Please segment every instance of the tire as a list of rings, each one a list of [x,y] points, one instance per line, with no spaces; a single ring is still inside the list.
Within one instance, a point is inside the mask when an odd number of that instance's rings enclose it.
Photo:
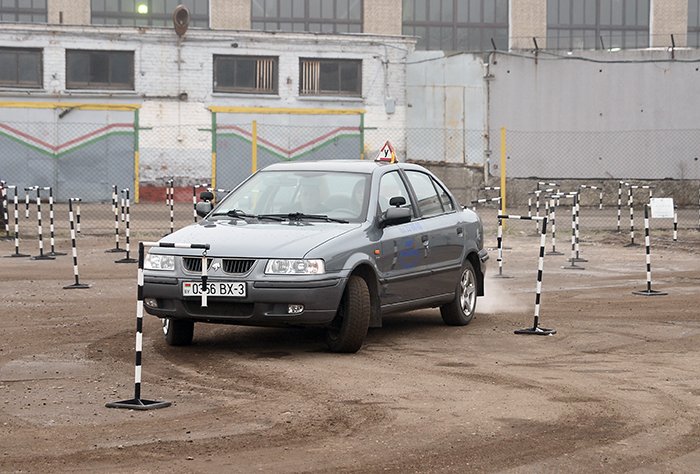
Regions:
[[[370,316],[370,296],[368,286],[364,279],[358,276],[351,276],[349,280],[338,308],[336,316],[331,326],[326,330],[326,342],[331,352],[344,353],[356,353],[361,347],[368,331]]]
[[[467,325],[474,317],[476,307],[477,291],[477,283],[476,274],[472,265],[469,261],[465,261],[460,272],[460,277],[456,284],[455,299],[451,302],[440,307],[440,311],[445,324],[453,326],[460,326]]]
[[[190,345],[193,339],[194,325],[193,321],[173,319],[169,318],[162,318],[163,332],[167,343],[172,346],[183,346]]]

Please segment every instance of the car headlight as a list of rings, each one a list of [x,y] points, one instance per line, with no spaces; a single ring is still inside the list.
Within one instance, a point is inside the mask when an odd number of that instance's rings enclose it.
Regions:
[[[175,257],[171,255],[154,254],[148,253],[145,257],[144,268],[148,270],[166,270],[173,271],[175,268]]]
[[[319,259],[272,259],[268,261],[265,270],[265,274],[285,274],[308,275],[316,275],[325,273],[325,265],[323,260]]]

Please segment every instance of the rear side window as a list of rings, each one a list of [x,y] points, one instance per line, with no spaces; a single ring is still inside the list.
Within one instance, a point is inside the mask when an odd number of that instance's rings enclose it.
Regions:
[[[425,217],[436,215],[443,213],[446,209],[451,210],[450,207],[443,207],[443,202],[445,198],[451,203],[448,196],[446,196],[445,192],[430,176],[424,173],[416,171],[407,171],[406,173],[416,195],[418,208],[422,216]],[[441,196],[440,194],[445,194],[445,196]]]

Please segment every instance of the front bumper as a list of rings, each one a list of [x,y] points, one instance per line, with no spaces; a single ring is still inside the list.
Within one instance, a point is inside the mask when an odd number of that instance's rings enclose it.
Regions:
[[[147,313],[162,318],[185,319],[201,322],[256,326],[328,326],[334,318],[345,287],[346,279],[338,277],[314,280],[296,281],[264,280],[246,280],[248,295],[244,298],[220,297],[209,296],[207,307],[201,307],[201,297],[182,297],[182,281],[193,281],[193,278],[184,278],[149,276],[144,276],[143,298],[145,302],[152,299],[156,301],[157,307],[145,303],[144,307]],[[304,310],[296,314],[288,314],[289,304],[304,306]],[[210,277],[209,282],[219,281]]]

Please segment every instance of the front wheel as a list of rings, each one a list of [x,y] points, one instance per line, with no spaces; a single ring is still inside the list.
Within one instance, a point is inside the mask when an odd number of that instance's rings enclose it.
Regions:
[[[167,343],[172,346],[181,346],[190,345],[193,339],[194,323],[193,321],[173,319],[169,318],[162,318],[163,332]]]
[[[467,325],[473,318],[475,313],[477,292],[477,284],[476,275],[473,266],[469,261],[465,261],[462,267],[459,280],[456,287],[455,294],[455,299],[451,302],[440,307],[441,314],[444,322],[448,325],[458,326]]]
[[[370,296],[367,284],[363,278],[354,275],[350,278],[338,308],[336,316],[331,326],[326,331],[326,342],[332,352],[351,353],[357,352],[361,347],[368,331],[370,316]]]

